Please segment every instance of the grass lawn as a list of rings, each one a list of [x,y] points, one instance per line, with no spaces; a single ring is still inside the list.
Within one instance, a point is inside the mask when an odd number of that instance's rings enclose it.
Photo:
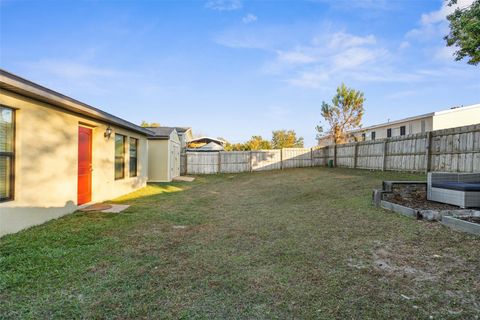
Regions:
[[[342,319],[391,318],[459,318],[478,319],[480,314],[480,238],[450,230],[439,224],[410,219],[371,206],[371,190],[387,179],[424,179],[418,175],[319,168],[306,168],[262,173],[208,176],[198,177],[194,183],[155,184],[115,201],[133,205],[122,214],[78,213],[0,239],[0,318],[193,318],[200,319],[223,318],[338,318]]]

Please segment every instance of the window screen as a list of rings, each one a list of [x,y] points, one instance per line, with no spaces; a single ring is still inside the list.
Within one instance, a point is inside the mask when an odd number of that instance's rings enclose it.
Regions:
[[[13,109],[2,106],[0,106],[0,201],[7,201],[13,199],[14,183],[14,156],[15,158],[14,147],[15,123],[14,118],[15,114]]]
[[[125,177],[125,136],[119,134],[115,134],[115,178],[116,180],[121,179]]]

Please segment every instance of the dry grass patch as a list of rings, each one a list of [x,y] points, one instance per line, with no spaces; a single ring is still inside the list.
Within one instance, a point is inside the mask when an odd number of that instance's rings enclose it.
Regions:
[[[114,203],[131,204],[130,208],[120,214],[94,213],[77,213],[0,240],[0,314],[5,318],[194,318],[202,319],[247,318],[261,319],[286,318],[463,318],[477,319],[480,312],[480,241],[478,237],[452,231],[438,224],[410,219],[372,207],[370,203],[371,189],[380,186],[382,180],[421,179],[425,177],[407,174],[358,171],[343,169],[307,168],[271,172],[231,175],[203,176],[190,183],[155,184],[119,199]]]

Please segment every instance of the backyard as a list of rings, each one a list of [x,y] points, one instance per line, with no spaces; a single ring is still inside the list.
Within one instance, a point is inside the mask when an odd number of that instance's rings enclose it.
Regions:
[[[305,168],[270,172],[200,176],[192,183],[154,184],[114,201],[132,206],[121,214],[103,213],[76,213],[31,229],[0,238],[0,318],[196,318],[200,319],[223,318],[462,318],[478,319],[480,312],[480,238],[450,230],[438,223],[419,221],[374,208],[371,204],[371,191],[385,180],[425,179],[422,175],[388,172],[375,172],[347,169]]]

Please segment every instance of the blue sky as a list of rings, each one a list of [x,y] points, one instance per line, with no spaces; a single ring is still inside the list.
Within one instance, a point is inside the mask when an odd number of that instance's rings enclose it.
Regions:
[[[378,0],[244,1],[240,0],[170,1],[29,1],[0,0],[0,66],[5,69],[43,85],[136,123],[146,120],[172,126],[192,126],[195,132],[239,142],[257,134],[269,139],[273,129],[292,129],[305,138],[307,147],[315,144],[315,126],[321,121],[320,108],[322,101],[330,101],[338,85],[343,83],[364,92],[366,96],[364,126],[447,108],[480,102],[480,79],[478,67],[454,61],[442,38],[449,31],[445,16],[450,9],[439,0]],[[459,0],[460,5],[468,5],[472,0]]]

